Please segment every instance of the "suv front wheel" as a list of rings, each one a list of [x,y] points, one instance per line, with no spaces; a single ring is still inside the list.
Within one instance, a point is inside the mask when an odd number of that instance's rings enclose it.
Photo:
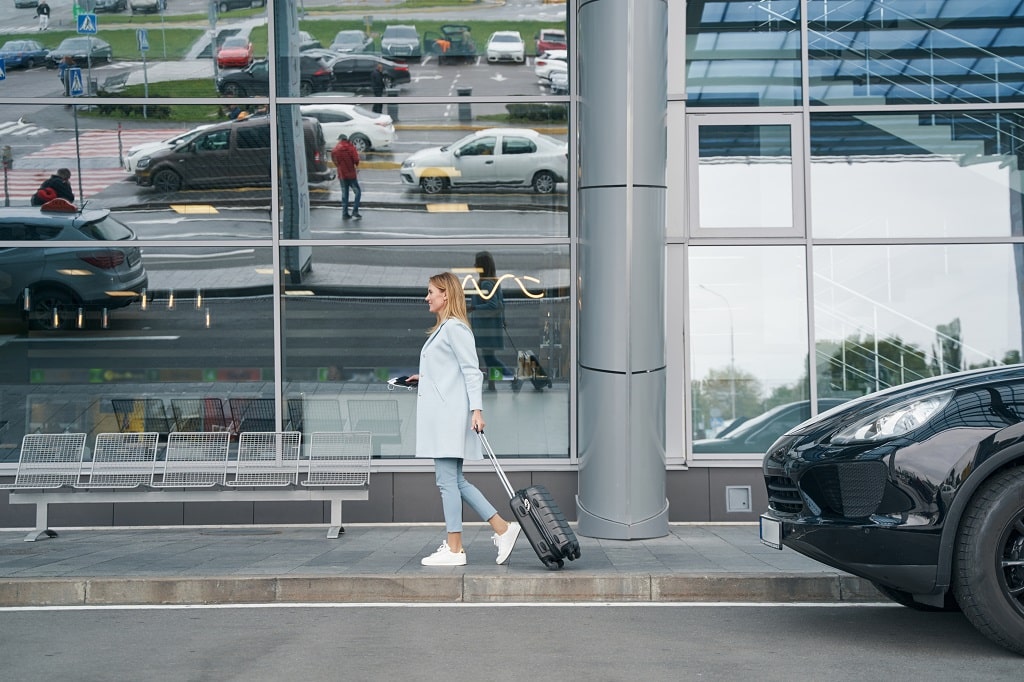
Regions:
[[[954,557],[953,578],[956,598],[968,620],[980,631],[992,640],[1019,654],[1024,654],[1024,466],[1005,471],[985,482],[969,504],[959,527]]]

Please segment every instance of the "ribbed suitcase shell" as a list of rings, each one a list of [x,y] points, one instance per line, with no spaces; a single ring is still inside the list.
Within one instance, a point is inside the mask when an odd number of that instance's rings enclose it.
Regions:
[[[562,568],[565,559],[574,560],[580,556],[580,548],[578,539],[548,491],[543,485],[537,484],[517,491],[510,500],[510,505],[513,515],[519,522],[525,535],[540,559],[548,568],[557,569]]]
[[[493,450],[483,433],[479,434],[484,450],[490,459],[506,491],[510,496],[510,507],[513,515],[520,525],[529,542],[545,566],[552,569],[559,569],[563,567],[565,559],[574,560],[581,556],[578,539],[549,492],[542,484],[533,485],[515,492],[500,465]]]

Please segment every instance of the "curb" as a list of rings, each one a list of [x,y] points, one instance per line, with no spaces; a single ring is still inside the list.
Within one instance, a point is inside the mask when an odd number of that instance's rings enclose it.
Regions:
[[[412,576],[357,575],[313,577],[303,576],[137,577],[75,578],[61,579],[11,578],[0,580],[0,607],[170,605],[281,603],[369,603],[638,602],[863,603],[888,602],[867,580],[840,574],[782,574],[774,575],[739,573],[679,575],[632,574],[598,574],[572,571],[517,575],[468,575],[451,572]]]

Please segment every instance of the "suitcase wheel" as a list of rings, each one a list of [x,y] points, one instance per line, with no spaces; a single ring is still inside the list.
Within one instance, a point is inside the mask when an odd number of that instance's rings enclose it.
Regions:
[[[546,558],[542,560],[546,567],[552,570],[557,570],[563,568],[564,564],[563,560],[559,559],[558,560],[546,559]]]

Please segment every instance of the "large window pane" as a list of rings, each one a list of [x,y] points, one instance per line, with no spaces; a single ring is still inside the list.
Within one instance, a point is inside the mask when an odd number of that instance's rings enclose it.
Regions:
[[[568,449],[570,352],[569,325],[569,257],[567,247],[501,247],[487,247],[494,262],[500,296],[476,269],[480,250],[471,247],[402,249],[371,247],[316,247],[312,249],[313,270],[300,285],[287,285],[283,304],[284,340],[284,375],[289,398],[325,398],[342,403],[347,428],[374,431],[376,453],[385,457],[412,457],[415,453],[415,391],[389,390],[387,379],[417,373],[419,352],[434,319],[423,301],[429,276],[450,269],[463,279],[480,357],[481,371],[486,374],[484,408],[488,431],[506,454],[528,457],[567,457]]]
[[[794,225],[793,206],[793,151],[791,143],[792,129],[787,125],[700,125],[698,131],[699,156],[697,176],[699,217],[695,227],[699,229],[738,228],[790,228]]]
[[[810,417],[807,359],[807,334],[804,253],[802,247],[691,247],[689,256],[691,405],[695,456],[732,453],[761,453],[804,413]],[[728,428],[737,428],[738,434],[730,438]],[[778,407],[765,418],[757,418]]]
[[[1023,117],[1019,112],[957,112],[953,113],[816,115],[811,117],[811,159],[810,170],[812,231],[816,238],[986,237],[1021,235],[1021,179],[1019,155]]]
[[[564,237],[568,235],[568,187],[569,174],[567,108],[561,104],[559,118],[540,125],[510,116],[517,105],[500,103],[472,105],[475,115],[495,121],[495,126],[470,131],[453,125],[445,104],[401,104],[387,109],[406,126],[394,124],[391,114],[375,114],[367,106],[338,103],[300,105],[300,112],[320,122],[331,168],[330,153],[343,133],[359,149],[358,176],[362,221],[343,220],[340,180],[311,185],[309,239],[378,239],[454,237]],[[295,185],[282,182],[282,194]]]
[[[716,2],[690,3],[687,15],[687,93],[689,106],[749,106],[794,105],[800,103],[800,25],[799,2],[795,0],[761,0],[753,2]]]
[[[956,245],[912,245],[816,247],[815,252],[815,325],[818,396],[853,397],[928,376],[1006,362],[1020,362],[1022,341],[1021,298],[1024,270],[1020,245]]]
[[[1024,11],[1018,2],[1006,0],[966,0],[950,2],[936,1],[909,3],[854,0],[843,2],[808,0],[810,103],[814,104],[968,103],[1021,101],[1024,82],[1024,64],[1021,60],[1021,49],[1024,44]]]
[[[20,249],[18,259],[1,268],[8,276],[21,274],[16,288],[28,288],[31,319],[27,325],[22,319],[23,299],[19,293],[0,289],[3,328],[10,337],[0,348],[0,422],[6,427],[0,441],[14,446],[26,432],[87,432],[90,443],[97,432],[127,430],[189,430],[174,423],[174,400],[212,398],[221,403],[229,421],[231,398],[274,398],[273,287],[274,273],[271,248],[222,251],[216,249],[148,247],[141,256],[149,286],[137,295],[124,296],[129,290],[108,281],[109,293],[85,296],[85,286],[67,282],[69,274],[57,285],[28,284],[30,265],[58,250],[35,248]],[[107,272],[125,270],[116,255],[132,247],[120,243],[102,252],[90,243],[87,264],[74,269],[80,280],[100,279],[99,267]],[[142,398],[159,402],[159,414],[143,409]],[[212,409],[203,412],[213,429]],[[116,409],[126,404],[113,401],[130,401],[119,417]],[[11,252],[0,248],[0,259]]]

